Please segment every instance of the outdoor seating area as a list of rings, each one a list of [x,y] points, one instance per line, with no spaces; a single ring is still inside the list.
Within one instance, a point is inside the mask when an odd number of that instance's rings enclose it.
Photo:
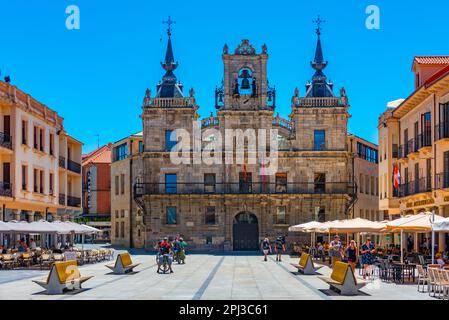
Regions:
[[[74,243],[75,236],[80,235],[84,241],[84,235],[89,235],[100,232],[98,229],[68,221],[63,222],[59,221],[51,222],[42,220],[29,223],[24,221],[0,222],[0,269],[6,270],[19,269],[49,269],[54,263],[71,260],[76,260],[79,266],[88,263],[93,263],[110,260],[114,259],[114,250],[105,248],[84,250],[83,242],[77,246]]]
[[[333,272],[329,279],[322,279],[329,283],[334,290],[341,291],[344,277],[339,272],[342,263],[351,262],[346,252],[351,242],[357,252],[351,273],[358,272],[359,276],[363,276],[370,280],[378,279],[383,282],[400,285],[407,284],[416,285],[419,292],[428,292],[430,296],[443,299],[449,299],[449,256],[447,252],[440,251],[435,239],[435,232],[449,232],[449,220],[429,212],[425,212],[415,215],[407,216],[391,221],[374,222],[358,218],[347,220],[332,221],[321,223],[314,221],[290,227],[288,231],[297,231],[311,234],[310,243],[300,245],[296,243],[293,251],[302,254],[299,264],[294,266],[302,270],[301,262],[313,259],[322,264],[328,264],[332,268],[332,250],[331,234],[337,235],[341,232],[343,240],[336,236],[336,241],[340,243],[340,256],[337,260],[343,260],[333,265]],[[369,262],[362,262],[362,246],[365,242],[361,238],[369,238],[369,235],[378,235],[377,239],[384,238],[377,243],[371,244]],[[416,239],[419,233],[432,235],[431,240],[426,244],[427,238],[424,237],[424,245],[414,244],[412,239]],[[327,234],[329,242],[315,243],[315,236],[319,233]],[[398,234],[399,243],[392,242],[394,233]],[[354,283],[358,284],[358,279],[354,276]],[[354,288],[353,284],[350,291]]]

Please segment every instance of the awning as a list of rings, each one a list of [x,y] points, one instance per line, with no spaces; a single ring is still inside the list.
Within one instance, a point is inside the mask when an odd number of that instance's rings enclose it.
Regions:
[[[0,233],[8,233],[12,231],[12,230],[7,223],[6,223],[2,221],[0,221]]]

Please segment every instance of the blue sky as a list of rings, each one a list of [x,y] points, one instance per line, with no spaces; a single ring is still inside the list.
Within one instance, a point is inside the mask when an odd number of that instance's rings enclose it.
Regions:
[[[449,55],[449,28],[447,24],[447,14],[449,7],[447,0],[434,0],[431,6],[416,0],[401,1],[381,0],[261,1],[166,1],[132,0],[128,1],[86,0],[56,1],[46,0],[21,2],[0,0],[0,68],[2,75],[9,74],[14,84],[59,113],[65,120],[66,131],[85,143],[83,152],[93,151],[97,144],[96,134],[100,134],[100,143],[114,142],[127,135],[141,130],[140,109],[145,90],[149,86],[154,93],[156,84],[163,74],[160,64],[166,48],[166,25],[161,24],[170,14],[176,22],[173,28],[174,57],[180,64],[175,74],[184,85],[186,94],[194,86],[201,116],[208,116],[214,109],[214,88],[221,82],[223,75],[221,56],[223,45],[227,43],[231,51],[246,37],[259,52],[263,43],[267,44],[269,57],[268,72],[270,84],[277,87],[277,111],[286,118],[290,112],[290,100],[296,85],[304,95],[304,86],[313,73],[309,63],[313,58],[316,42],[313,21],[319,13],[326,22],[323,26],[322,37],[324,56],[330,62],[325,72],[335,85],[335,92],[344,85],[351,105],[349,131],[377,143],[377,119],[389,101],[408,96],[413,89],[412,60],[415,55]],[[365,7],[373,4],[380,8],[381,30],[368,30],[365,26]],[[72,3],[80,8],[81,30],[66,30],[66,7]]]

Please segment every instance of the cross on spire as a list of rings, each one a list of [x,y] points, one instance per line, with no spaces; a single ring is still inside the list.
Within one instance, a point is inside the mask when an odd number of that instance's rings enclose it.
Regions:
[[[317,35],[320,35],[321,33],[321,24],[326,22],[326,21],[321,19],[319,14],[317,18],[318,19],[311,21],[317,25],[316,31]]]
[[[168,25],[167,32],[168,36],[171,36],[171,25],[176,23],[176,21],[171,20],[171,16],[168,16],[168,20],[166,21],[161,22]]]

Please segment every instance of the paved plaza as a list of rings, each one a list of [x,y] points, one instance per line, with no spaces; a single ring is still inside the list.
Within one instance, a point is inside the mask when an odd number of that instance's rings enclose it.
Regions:
[[[78,299],[82,300],[103,299],[176,299],[199,300],[217,299],[224,300],[235,299],[242,300],[281,299],[318,300],[355,299],[381,299],[390,300],[431,299],[428,294],[417,292],[416,285],[398,285],[375,280],[363,288],[359,296],[343,297],[330,291],[328,286],[315,275],[309,276],[298,274],[289,262],[297,262],[298,258],[284,255],[284,261],[277,263],[272,255],[267,263],[260,255],[243,254],[229,255],[195,254],[188,255],[185,266],[174,263],[174,274],[157,274],[155,256],[140,252],[133,255],[134,262],[141,263],[132,274],[122,275],[114,275],[105,266],[108,262],[79,266],[82,276],[95,276],[83,284],[83,288],[77,292],[51,296],[45,295],[40,287],[30,280],[45,278],[49,271],[31,270],[0,270],[0,299],[36,299]],[[331,270],[326,266],[319,270],[320,274],[329,275]]]

